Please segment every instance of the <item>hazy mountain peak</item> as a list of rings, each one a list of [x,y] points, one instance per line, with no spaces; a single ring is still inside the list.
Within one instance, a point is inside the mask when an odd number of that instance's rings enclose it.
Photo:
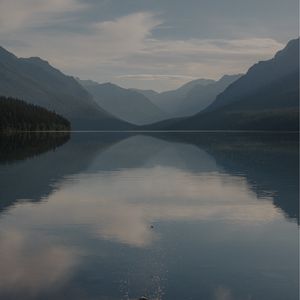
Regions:
[[[188,92],[186,96],[181,102],[178,106],[177,111],[174,116],[179,117],[190,116],[199,112],[204,109],[211,104],[220,93],[224,91],[227,87],[243,75],[239,74],[236,74],[234,75],[225,75],[221,77],[218,81],[214,81],[211,83],[204,85],[200,84],[196,85]]]
[[[188,82],[180,87],[178,88],[181,89],[186,88],[190,88],[196,85],[200,85],[205,86],[207,85],[215,82],[216,81],[212,79],[208,79],[200,78],[201,79],[196,79]]]
[[[99,83],[97,84],[104,87],[117,88],[121,88],[121,87],[117,85],[110,82],[105,82],[103,83]]]
[[[99,105],[112,114],[122,119],[135,124],[140,125],[154,122],[166,118],[166,114],[162,111],[145,96],[141,93],[131,89],[127,89],[110,82],[101,83],[97,83],[89,81],[80,81],[79,79],[79,83],[92,95],[94,99]]]
[[[42,65],[46,66],[45,65],[49,67],[50,66],[51,68],[51,66],[48,61],[44,60],[39,57],[31,57],[27,58],[20,58],[26,60],[30,62]]]
[[[286,54],[286,52],[290,52],[290,56],[293,52],[294,55],[299,55],[299,38],[291,40],[290,40],[285,47],[285,48],[277,52],[274,57],[276,59],[280,58],[283,54],[284,57]]]
[[[217,81],[219,82],[223,81],[232,80],[232,78],[238,78],[244,75],[245,74],[240,73],[238,74],[224,75]]]
[[[299,39],[289,42],[287,46],[276,54],[272,59],[257,63],[250,68],[247,73],[234,82],[225,89],[208,108],[193,116],[182,120],[176,121],[170,128],[182,129],[236,130],[290,130],[295,131],[299,130]],[[170,119],[167,124],[171,124]]]
[[[8,51],[4,48],[0,46],[0,58],[3,59],[17,59],[17,57],[12,53]]]
[[[98,85],[99,83],[93,80],[89,79],[81,79],[78,77],[74,77],[75,80],[81,85],[86,85],[84,86],[91,85]]]
[[[183,100],[192,89],[197,86],[201,86],[203,87],[215,82],[214,80],[210,79],[206,79],[200,78],[202,79],[196,79],[186,83],[178,88],[174,90],[167,91],[159,93],[151,92],[153,93],[144,93],[150,98],[152,102],[156,105],[162,110],[166,112],[171,116],[173,116],[177,114],[178,108]]]

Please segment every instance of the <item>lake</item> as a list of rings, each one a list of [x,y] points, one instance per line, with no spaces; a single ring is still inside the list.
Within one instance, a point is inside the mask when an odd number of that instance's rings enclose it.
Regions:
[[[298,134],[260,133],[147,133],[143,134],[127,133],[96,133],[72,133],[70,139],[62,137],[52,139],[20,137],[2,142],[0,165],[0,299],[56,299],[89,300],[138,299],[143,296],[149,299],[189,300],[294,300],[298,299],[299,242],[298,165]]]

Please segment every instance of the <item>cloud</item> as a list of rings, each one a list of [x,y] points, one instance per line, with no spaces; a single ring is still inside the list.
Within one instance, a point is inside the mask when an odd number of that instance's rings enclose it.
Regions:
[[[141,53],[145,46],[145,42],[153,29],[161,23],[153,14],[145,12],[139,12],[110,21],[100,22],[94,22],[88,25],[83,32],[74,33],[59,31],[54,34],[45,35],[45,32],[25,33],[28,37],[28,44],[30,40],[31,47],[20,48],[21,55],[29,56],[35,53],[39,52],[56,64],[65,68],[85,68],[100,67],[104,64],[109,64],[113,66],[120,63],[115,60],[121,60],[129,56],[137,53]],[[20,29],[20,33],[24,29]]]
[[[189,55],[198,54],[202,54],[210,56],[215,55],[220,55],[224,58],[224,55],[240,55],[244,56],[253,55],[270,55],[280,47],[284,45],[269,38],[249,38],[247,39],[235,39],[231,40],[221,39],[200,39],[178,40],[163,40],[149,39],[147,42],[148,46],[144,53],[150,52],[152,54],[162,54],[166,53],[170,55],[174,53],[179,54],[191,54]]]
[[[92,20],[83,22],[76,12],[89,11],[93,8],[88,3],[83,4],[75,0],[36,1],[32,0],[17,1],[3,0],[0,7],[1,42],[20,56],[41,56],[66,72],[83,78],[101,81],[110,81],[130,87],[148,83],[163,89],[171,88],[195,78],[218,78],[225,74],[239,73],[244,72],[255,62],[272,57],[284,45],[271,38],[246,37],[241,39],[206,39],[194,38],[184,39],[156,38],[155,31],[166,25],[161,15],[147,11],[137,12],[104,21]],[[68,22],[72,16],[80,19],[75,22]],[[80,30],[69,29],[81,23]],[[60,27],[56,28],[58,20],[62,22]],[[53,27],[52,31],[46,31]]]
[[[144,80],[148,81],[149,80],[176,80],[174,81],[183,80],[193,80],[198,78],[199,77],[195,77],[183,75],[174,75],[156,74],[137,74],[133,75],[125,75],[117,76],[118,79],[127,79]]]
[[[158,238],[150,227],[153,222],[170,220],[175,221],[197,220],[214,221],[230,221],[241,225],[250,224],[267,223],[281,218],[281,214],[272,204],[270,197],[258,198],[254,192],[250,190],[244,178],[222,174],[216,177],[209,173],[204,173],[194,176],[187,171],[169,167],[155,167],[147,169],[129,169],[111,173],[107,172],[86,176],[78,177],[73,181],[70,177],[68,183],[58,188],[42,206],[36,208],[29,204],[19,205],[14,211],[14,216],[19,219],[23,219],[19,214],[28,214],[32,223],[59,226],[72,223],[87,224],[91,235],[97,237],[138,247],[146,247]],[[70,209],[70,199],[72,199],[72,206]],[[26,227],[26,223],[21,225]]]
[[[161,24],[161,21],[157,19],[155,15],[151,13],[145,12],[137,13],[121,17],[112,21],[108,21],[97,23],[91,26],[95,29],[95,34],[96,34],[108,42],[113,43],[125,42],[130,45],[132,41],[133,43],[142,42],[142,46],[144,46],[143,41],[151,35],[151,31],[157,26]],[[123,50],[122,48],[117,50]]]
[[[175,81],[181,84],[185,83],[196,78],[212,78],[217,79],[221,77],[225,74],[234,74],[246,72],[248,68],[259,60],[270,59],[279,49],[283,48],[284,45],[272,39],[266,38],[251,38],[247,39],[236,39],[232,40],[218,39],[213,39],[168,40],[148,39],[144,40],[144,46],[143,50],[127,57],[125,61],[128,66],[134,73],[136,70],[158,72],[155,74],[128,74],[115,77],[119,84],[125,83],[125,85],[131,84],[129,79],[136,81],[149,81],[160,80],[171,85]],[[119,66],[123,64],[122,58],[119,62]],[[170,74],[161,73],[168,71]],[[176,88],[176,85],[171,86]]]
[[[140,66],[145,62],[149,65],[151,69],[155,69],[160,71],[167,70],[172,74],[182,72],[185,76],[198,77],[219,77],[225,73],[229,73],[245,71],[250,66],[258,60],[268,59],[274,55],[276,51],[283,47],[282,44],[271,39],[253,38],[248,39],[232,40],[202,40],[198,39],[184,40],[165,40],[149,39],[144,41],[145,46],[142,52],[128,58],[127,62],[133,64]]]
[[[33,27],[44,26],[45,24],[54,23],[58,21],[59,17],[64,18],[66,13],[74,12],[82,9],[86,7],[84,4],[78,2],[78,0],[50,0],[52,1],[44,0],[1,0],[0,5],[0,32],[5,33],[11,33],[14,31],[24,30]]]

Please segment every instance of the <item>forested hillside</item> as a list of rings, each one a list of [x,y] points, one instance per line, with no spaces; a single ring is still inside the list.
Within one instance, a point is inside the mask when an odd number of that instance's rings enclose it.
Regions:
[[[19,131],[45,131],[49,130],[53,131],[66,130],[70,130],[70,122],[66,119],[54,112],[49,111],[46,109],[33,104],[29,104],[23,101],[18,99],[0,96],[0,132]]]

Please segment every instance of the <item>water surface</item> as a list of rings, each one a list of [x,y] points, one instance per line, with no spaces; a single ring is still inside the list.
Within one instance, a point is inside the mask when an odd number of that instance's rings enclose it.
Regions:
[[[36,143],[29,149],[17,147],[2,144],[0,166],[0,299],[81,299],[137,299],[143,295],[151,299],[179,300],[188,299],[237,300],[298,299],[298,146],[297,135],[291,134],[243,133],[191,133],[139,135],[122,133],[74,133],[69,141],[58,139],[60,147],[45,149],[45,142],[41,142],[42,152]]]

